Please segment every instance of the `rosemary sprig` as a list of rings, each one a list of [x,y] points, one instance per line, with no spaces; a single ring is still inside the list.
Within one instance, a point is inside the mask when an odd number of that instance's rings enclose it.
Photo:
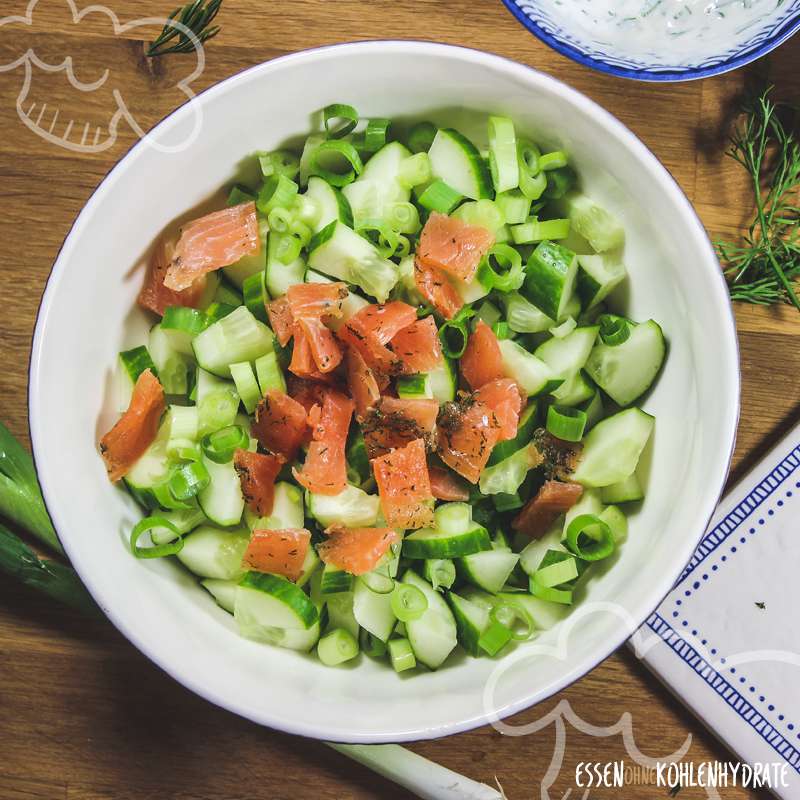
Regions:
[[[177,8],[169,15],[168,20],[161,33],[149,46],[146,52],[147,56],[153,58],[158,57],[171,53],[185,53],[194,52],[196,44],[184,30],[175,25],[174,21],[178,22],[193,33],[197,40],[201,44],[216,36],[221,26],[210,26],[221,8],[223,0],[212,0],[206,5],[204,0],[194,0],[185,6]]]
[[[794,283],[800,278],[800,208],[797,203],[800,186],[800,147],[792,126],[794,110],[785,105],[774,103],[770,97],[771,87],[767,87],[756,97],[749,98],[742,107],[743,116],[733,133],[727,154],[744,167],[749,175],[755,199],[755,216],[739,244],[723,241],[716,242],[719,255],[724,264],[732,299],[762,305],[789,301],[800,311],[800,304]]]

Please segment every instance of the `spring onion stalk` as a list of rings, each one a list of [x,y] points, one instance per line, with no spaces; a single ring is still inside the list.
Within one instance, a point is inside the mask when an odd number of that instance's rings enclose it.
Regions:
[[[432,180],[432,170],[430,160],[427,153],[421,152],[413,155],[405,159],[400,165],[399,178],[400,183],[406,188],[409,189],[419,185],[426,184]]]
[[[399,234],[389,225],[380,220],[365,220],[357,225],[356,232],[374,245],[379,255],[383,258],[388,258],[395,254],[399,245]]]
[[[59,553],[63,552],[44,504],[32,459],[4,425],[0,422],[0,515],[17,524],[44,544]]]
[[[277,390],[285,393],[287,388],[285,378],[282,370],[278,362],[278,358],[276,352],[271,352],[262,356],[255,361],[255,369],[261,396],[265,395],[268,390]]]
[[[424,614],[428,607],[428,602],[426,596],[421,590],[414,586],[406,584],[396,584],[391,596],[391,609],[399,621],[406,622],[418,619]]]
[[[525,503],[517,492],[512,493],[514,494],[498,493],[492,497],[495,509],[500,512],[514,510],[522,507]]]
[[[361,764],[425,800],[504,800],[502,793],[496,789],[474,781],[426,759],[409,750],[395,744],[375,745],[351,745],[328,743],[329,747]]]
[[[506,117],[490,116],[488,122],[489,156],[489,163],[491,175],[496,192],[500,193],[516,188],[519,184],[519,166],[518,162],[515,130],[512,120]]]
[[[497,321],[492,327],[493,332],[498,340],[511,338],[512,333],[506,321]]]
[[[551,200],[561,198],[574,187],[577,181],[577,177],[573,169],[566,165],[565,167],[557,169],[552,169],[546,173],[546,185],[543,196]],[[545,175],[542,171],[541,176]]]
[[[512,638],[516,641],[528,641],[535,632],[535,626],[533,620],[524,608],[520,605],[505,603],[497,603],[491,608],[490,615],[491,621],[504,626],[511,632]]]
[[[169,489],[173,497],[180,501],[187,501],[194,497],[210,484],[210,475],[201,461],[190,461],[176,466],[168,481]]]
[[[355,147],[349,142],[338,139],[329,139],[319,144],[310,155],[310,174],[319,176],[333,186],[340,187],[351,183],[363,170],[363,163]]]
[[[141,520],[133,529],[130,536],[130,544],[131,552],[138,558],[157,558],[176,554],[182,550],[184,543],[183,537],[173,523],[163,516],[149,516]],[[142,547],[137,544],[141,536],[153,530],[165,528],[174,533],[176,538],[172,541],[157,545]]]
[[[560,150],[540,155],[538,162],[540,170],[549,171],[562,168],[566,166],[568,162],[567,154],[563,151]]]
[[[393,229],[399,233],[404,234],[415,234],[419,232],[421,226],[418,209],[411,203],[403,202],[393,204],[386,209],[385,216],[386,223]]]
[[[508,644],[513,638],[512,632],[507,626],[495,621],[490,621],[489,625],[482,633],[478,641],[478,646],[490,656],[494,656]]]
[[[78,610],[98,615],[98,609],[73,569],[57,561],[39,558],[36,553],[8,528],[0,524],[0,572],[17,580],[24,585],[42,592],[54,599]]]
[[[424,564],[424,576],[431,584],[434,589],[448,589],[454,584],[456,577],[456,570],[454,562],[449,559],[427,559]]]
[[[496,234],[505,225],[505,220],[501,211],[494,201],[485,198],[475,201],[464,202],[452,215],[467,224],[484,228]]]
[[[583,435],[587,421],[586,413],[576,408],[554,404],[549,407],[547,412],[546,427],[547,431],[557,438],[569,442],[579,442]]]
[[[484,322],[491,327],[496,323],[501,320],[502,314],[495,304],[486,299],[476,311],[476,317]]]
[[[622,317],[609,314],[603,314],[597,319],[600,326],[599,335],[604,344],[611,346],[616,346],[622,344],[629,338],[630,334],[631,323]]]
[[[368,153],[374,153],[381,149],[386,143],[391,120],[384,118],[374,118],[368,120],[360,144],[361,149]]]
[[[320,660],[325,666],[335,666],[355,658],[359,652],[359,645],[357,639],[347,630],[338,628],[329,632],[319,640],[317,647],[317,653]]]
[[[305,195],[299,194],[296,197],[291,209],[295,219],[300,221],[309,226],[316,226],[320,218],[321,209],[318,203],[313,199]]]
[[[460,203],[463,198],[461,194],[451,187],[441,179],[435,179],[422,193],[418,199],[419,204],[428,211],[449,214]]]
[[[507,224],[511,225],[520,224],[526,221],[530,215],[532,201],[524,195],[517,189],[497,194],[495,202],[503,215]]]
[[[577,562],[574,557],[569,557],[540,568],[535,571],[536,581],[544,587],[549,588],[556,587],[569,582],[575,579],[579,576],[579,572]]]
[[[523,195],[530,200],[537,200],[541,197],[547,186],[547,178],[539,167],[540,152],[534,143],[527,139],[519,138],[517,142],[517,147],[519,174],[519,187]]]
[[[555,338],[564,338],[577,327],[577,323],[574,317],[569,316],[560,324],[552,328],[550,328],[548,332]]]
[[[258,210],[267,217],[274,208],[289,209],[292,205],[299,188],[297,183],[283,174],[278,174],[267,177],[259,193],[256,203]]]
[[[392,639],[388,642],[388,651],[391,663],[396,672],[401,672],[416,667],[416,659],[408,639],[404,638]]]
[[[586,561],[597,561],[607,558],[614,552],[615,544],[612,532],[608,524],[598,517],[592,514],[582,514],[573,519],[567,527],[565,538],[566,546],[577,556]]]
[[[543,600],[564,605],[571,605],[573,601],[573,592],[571,587],[546,587],[539,583],[535,575],[531,577],[529,586],[531,594],[540,599]]]
[[[359,117],[357,110],[352,105],[337,103],[329,105],[323,109],[323,120],[325,129],[328,136],[333,139],[343,138],[353,131],[358,123]]]
[[[297,176],[300,165],[298,157],[289,151],[281,150],[276,151],[259,154],[258,158],[263,177],[267,178],[274,175],[283,175],[288,178],[293,179]]]
[[[152,371],[154,375],[158,376],[158,372],[146,347],[144,346],[139,346],[130,350],[119,352],[119,362],[134,385],[141,373],[148,369]],[[201,316],[205,316],[201,311]]]
[[[408,139],[408,148],[414,153],[427,152],[430,148],[436,135],[438,129],[434,124],[428,121],[423,121],[413,126],[409,132]]]
[[[566,238],[570,230],[570,219],[557,219],[542,221],[533,218],[521,224],[511,226],[510,230],[512,238],[516,244],[527,244],[547,240],[556,240]]]
[[[270,239],[275,242],[274,247],[274,257],[281,263],[285,265],[292,264],[300,255],[302,247],[301,242],[295,237],[290,234],[284,233],[270,234]]]
[[[258,403],[262,396],[256,376],[250,362],[246,361],[230,364],[230,371],[237,391],[248,414],[253,414]]]
[[[310,226],[301,220],[295,217],[291,221],[289,225],[289,231],[290,235],[297,239],[300,243],[302,247],[306,247],[313,236],[313,232]]]
[[[197,406],[198,410],[198,432],[202,437],[233,424],[238,410],[240,400],[238,394],[231,389],[221,388],[210,393],[201,399]]]
[[[215,463],[226,463],[231,461],[237,449],[247,449],[249,442],[249,437],[246,431],[239,425],[230,425],[204,436],[201,441],[201,445],[204,455]]]
[[[191,444],[197,437],[198,431],[198,412],[196,406],[182,406],[172,405],[169,409],[168,415],[169,429],[169,440],[189,440]]]

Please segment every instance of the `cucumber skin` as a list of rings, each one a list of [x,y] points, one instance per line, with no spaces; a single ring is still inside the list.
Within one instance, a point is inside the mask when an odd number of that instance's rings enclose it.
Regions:
[[[474,528],[462,534],[427,538],[420,537],[414,538],[418,531],[407,536],[403,541],[402,556],[413,559],[452,559],[491,549],[491,540],[487,530],[477,524]]]
[[[512,455],[518,450],[530,443],[532,436],[537,424],[538,416],[538,405],[536,400],[530,400],[529,404],[520,417],[516,436],[512,439],[503,441],[494,446],[486,467],[492,466]]]
[[[549,241],[542,241],[531,254],[526,266],[525,292],[529,300],[550,318],[558,322],[563,306],[571,295],[577,271],[577,255],[565,247]]]
[[[450,128],[439,129],[438,134],[447,135],[462,149],[469,160],[473,169],[473,176],[477,184],[478,196],[469,198],[474,200],[483,199],[491,199],[493,195],[493,186],[489,170],[476,147],[471,141],[457,130]]]
[[[249,571],[239,582],[240,587],[263,592],[291,606],[300,619],[304,624],[306,630],[310,628],[320,619],[317,609],[303,590],[285,578],[271,574]]]
[[[458,641],[467,653],[474,657],[479,657],[482,653],[478,643],[481,635],[489,623],[489,614],[485,609],[453,592],[448,592],[446,596],[456,623]],[[470,612],[474,616],[480,615],[485,622],[479,631],[474,620],[469,617]]]

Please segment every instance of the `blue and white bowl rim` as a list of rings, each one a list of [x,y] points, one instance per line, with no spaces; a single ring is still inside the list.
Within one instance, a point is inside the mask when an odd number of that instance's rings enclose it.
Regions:
[[[800,29],[800,7],[795,9],[795,13],[780,23],[769,36],[754,45],[745,42],[735,55],[725,59],[709,57],[706,65],[656,68],[617,65],[594,55],[590,55],[574,45],[564,41],[545,30],[520,7],[518,0],[502,0],[503,4],[527,30],[558,52],[583,65],[611,75],[645,81],[662,82],[687,81],[717,75],[745,65],[765,55],[788,39]]]

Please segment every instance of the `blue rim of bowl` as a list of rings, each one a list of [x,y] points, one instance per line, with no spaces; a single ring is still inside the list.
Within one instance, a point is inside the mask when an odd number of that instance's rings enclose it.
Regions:
[[[405,731],[392,737],[379,733],[321,734],[309,724],[277,722],[217,694],[172,666],[127,626],[114,609],[103,604],[91,581],[86,579],[85,586],[104,614],[124,637],[156,666],[180,684],[207,701],[232,713],[275,730],[319,740],[358,744],[406,743],[440,738],[466,732],[521,712],[543,702],[585,676],[624,645],[658,607],[673,588],[673,584],[659,593],[656,602],[649,602],[639,625],[621,636],[616,636],[591,659],[587,668],[571,667],[558,680],[535,695],[529,695],[477,716],[444,723],[423,730]],[[631,138],[631,146],[656,165],[661,176],[677,195],[678,202],[694,219],[711,255],[716,261],[716,254],[696,210],[673,176],[637,135],[603,106],[560,79],[528,65],[497,54],[460,45],[418,40],[383,39],[324,45],[282,55],[243,69],[198,92],[193,100],[222,91],[224,86],[275,63],[286,63],[324,52],[381,45],[395,45],[437,49],[458,50],[534,73],[561,86],[568,93],[578,97],[596,113]],[[49,297],[57,270],[61,271],[61,258],[86,209],[94,203],[99,192],[143,142],[138,138],[98,183],[74,220],[59,249],[47,279],[36,315],[28,364],[28,418],[34,469],[39,479],[37,459],[38,425],[34,422],[35,390],[39,388],[38,367],[43,326],[49,313]],[[692,550],[681,564],[680,575],[700,542],[719,502],[728,479],[735,448],[741,409],[741,372],[739,346],[732,305],[727,301],[727,321],[733,336],[735,410],[724,469],[709,493],[710,507],[700,511],[700,529],[693,538]],[[184,108],[186,102],[167,114],[147,132],[152,135]],[[58,527],[46,487],[42,485],[43,500],[58,533]],[[725,280],[720,269],[717,282],[728,296]],[[70,543],[59,536],[67,556],[71,560]]]
[[[604,73],[620,77],[647,82],[677,82],[694,80],[731,71],[754,61],[770,52],[800,30],[800,13],[789,19],[769,38],[753,49],[742,52],[735,56],[717,64],[704,68],[673,70],[630,69],[616,66],[589,56],[581,50],[558,39],[546,31],[523,12],[515,0],[501,0],[505,6],[523,27],[554,50],[578,63]]]

